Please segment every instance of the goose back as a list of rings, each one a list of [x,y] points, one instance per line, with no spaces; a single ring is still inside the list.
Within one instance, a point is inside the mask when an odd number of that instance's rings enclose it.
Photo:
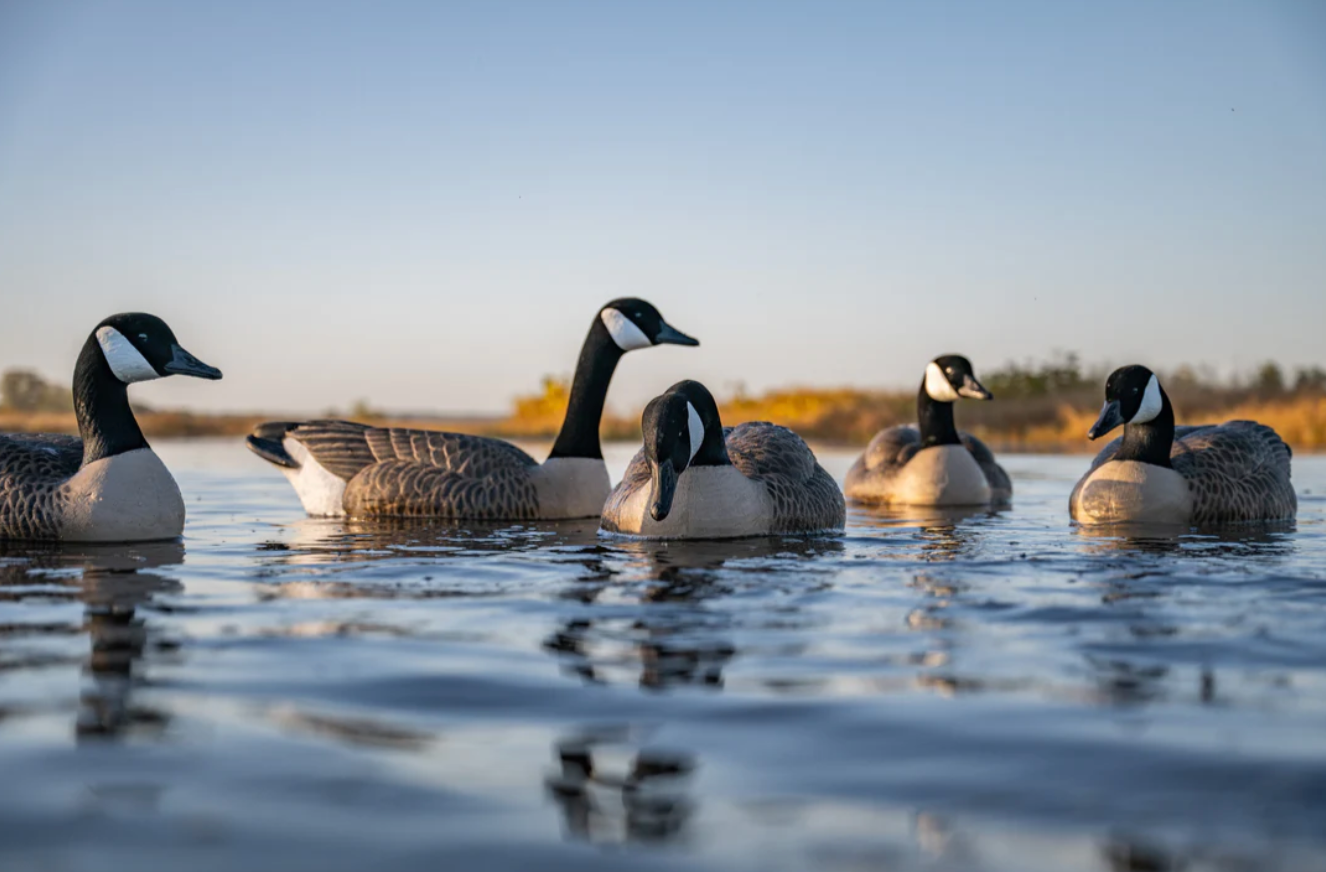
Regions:
[[[725,444],[733,465],[746,477],[763,484],[772,502],[772,532],[811,532],[843,528],[845,521],[845,505],[842,492],[834,480],[820,465],[804,440],[790,429],[767,422],[747,422],[732,428],[724,428]]]

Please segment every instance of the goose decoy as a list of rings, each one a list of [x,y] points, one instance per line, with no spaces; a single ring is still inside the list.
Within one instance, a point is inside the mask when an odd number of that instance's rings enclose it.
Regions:
[[[638,298],[614,299],[596,313],[580,353],[562,428],[548,458],[541,464],[516,446],[498,439],[435,431],[374,427],[345,421],[271,422],[259,425],[246,441],[252,451],[280,468],[292,483],[307,513],[316,516],[411,516],[482,520],[572,519],[599,516],[611,486],[601,450],[599,428],[608,388],[618,362],[626,352],[663,344],[697,346],[699,342],[668,325],[652,304]]]
[[[127,385],[176,374],[218,380],[222,372],[199,361],[180,346],[170,328],[158,317],[141,313],[125,313],[106,318],[92,331],[77,360],[73,381],[74,405],[81,438],[54,434],[0,434],[0,539],[128,542],[170,539],[181,535],[186,509],[176,481],[145,440],[127,399]]]
[[[608,533],[660,539],[716,539],[766,535],[842,531],[845,519],[844,495],[802,439],[787,428],[764,422],[752,422],[724,429],[712,394],[697,381],[682,381],[649,403],[642,417],[644,445],[604,505],[600,529]]]
[[[1290,480],[1292,451],[1272,428],[1252,421],[1231,421],[1224,424],[1176,427],[1172,404],[1154,372],[1137,364],[1116,369],[1106,382],[1105,405],[1088,435],[1092,441],[1123,425],[1123,435],[1104,447],[1070,496],[1070,514],[1083,524],[1132,523],[1184,525],[1293,519],[1298,503]]]
[[[991,400],[994,396],[976,380],[970,362],[960,355],[946,355],[929,362],[918,393],[918,426],[898,425],[879,432],[847,473],[844,489],[848,497],[865,502],[922,506],[976,506],[1008,502],[1012,494],[1012,483],[988,447],[976,437],[955,429],[952,404],[960,398]]]

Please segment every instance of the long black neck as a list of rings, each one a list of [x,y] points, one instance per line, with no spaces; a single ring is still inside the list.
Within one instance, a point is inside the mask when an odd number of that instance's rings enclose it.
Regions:
[[[918,395],[917,412],[922,447],[942,445],[959,445],[961,441],[954,423],[953,410],[953,403],[934,400],[926,390],[925,380],[923,378]]]
[[[1153,419],[1145,423],[1125,424],[1123,442],[1114,459],[1137,461],[1168,468],[1172,467],[1170,458],[1175,429],[1175,417],[1169,398],[1161,387],[1162,411]]]
[[[705,422],[705,434],[701,446],[689,463],[687,467],[712,466],[724,466],[731,465],[731,460],[727,452],[723,427],[716,411],[711,422]]]
[[[548,458],[564,457],[602,459],[599,431],[608,389],[616,367],[624,352],[614,342],[600,318],[596,317],[581,350],[571,389],[564,422]]]
[[[136,449],[148,447],[127,399],[127,386],[113,374],[94,335],[89,337],[78,358],[73,379],[73,396],[76,415],[84,447],[83,464],[87,465],[95,461]]]

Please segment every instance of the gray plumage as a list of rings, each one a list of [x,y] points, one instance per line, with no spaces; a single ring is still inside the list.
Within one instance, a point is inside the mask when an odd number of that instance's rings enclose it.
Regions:
[[[505,441],[464,434],[396,428],[378,428],[342,421],[311,421],[290,429],[286,435],[299,441],[326,470],[347,482],[344,498],[344,510],[351,516],[384,515],[423,516],[485,520],[519,520],[539,517],[539,501],[532,475],[538,464],[528,453]]]
[[[1292,451],[1273,429],[1253,421],[1239,420],[1218,425],[1176,426],[1170,456],[1172,466],[1186,481],[1192,496],[1192,524],[1292,519],[1296,515],[1297,501],[1290,479]],[[1094,471],[1114,458],[1123,442],[1120,436],[1107,445],[1095,458],[1090,469],[1076,485],[1070,499],[1070,507],[1077,505],[1078,493]]]
[[[866,449],[849,470],[845,480],[845,490],[850,496],[857,487],[866,487],[873,491],[885,490],[913,457],[922,450],[920,429],[914,425],[898,425],[881,431],[873,438]],[[1008,475],[997,462],[992,451],[979,438],[961,431],[958,436],[984,474],[990,488],[992,501],[996,503],[1008,502],[1012,495],[1012,484]]]
[[[52,434],[0,434],[0,539],[59,539],[67,496],[61,486],[81,468],[83,454],[83,441],[77,437]]]
[[[773,532],[809,532],[843,528],[845,521],[845,505],[843,495],[835,481],[818,463],[812,451],[802,438],[788,428],[766,422],[748,422],[733,428],[724,428],[725,444],[733,464],[747,478],[763,483],[773,502]]]

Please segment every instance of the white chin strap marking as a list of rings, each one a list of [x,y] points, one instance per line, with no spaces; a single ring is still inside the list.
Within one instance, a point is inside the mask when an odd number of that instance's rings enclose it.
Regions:
[[[640,328],[619,310],[612,308],[606,308],[601,313],[601,319],[608,330],[615,344],[624,351],[628,351],[648,347],[652,344]]]
[[[690,460],[694,458],[702,446],[705,436],[705,428],[695,408],[688,401],[688,429],[690,441]]]
[[[926,367],[925,389],[928,396],[933,400],[940,402],[955,402],[959,396],[937,363],[932,362]]]
[[[1129,422],[1141,424],[1152,421],[1159,415],[1163,407],[1163,402],[1157,377],[1153,373],[1149,380],[1143,396],[1142,402],[1137,412]]]
[[[162,377],[133,345],[129,340],[113,327],[103,326],[98,329],[95,334],[107,362],[116,378],[126,384],[156,379]]]

